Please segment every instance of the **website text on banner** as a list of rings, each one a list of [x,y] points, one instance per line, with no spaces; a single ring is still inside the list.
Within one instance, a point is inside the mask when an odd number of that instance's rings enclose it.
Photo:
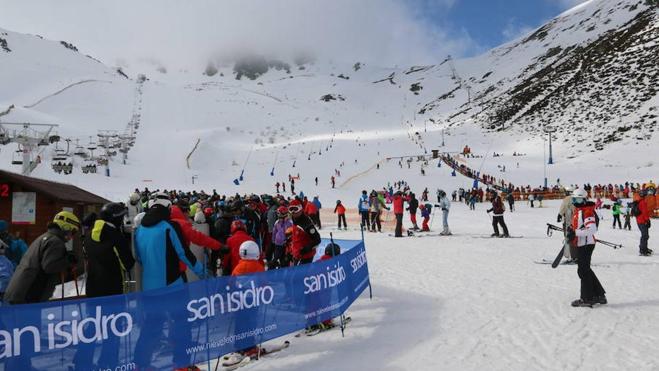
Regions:
[[[114,370],[150,367],[165,370],[202,362],[279,337],[342,314],[370,284],[364,243],[360,241],[337,241],[344,253],[332,259],[301,266],[236,277],[222,277],[199,281],[185,285],[137,293],[99,298],[0,307],[0,366],[0,370],[66,370]]]

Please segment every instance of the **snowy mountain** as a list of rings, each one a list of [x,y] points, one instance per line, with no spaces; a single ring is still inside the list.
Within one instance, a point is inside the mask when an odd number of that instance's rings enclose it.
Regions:
[[[505,174],[515,184],[541,184],[543,178],[560,178],[566,183],[644,181],[656,166],[652,160],[658,139],[652,135],[657,123],[657,8],[642,1],[599,0],[587,2],[555,18],[531,34],[474,58],[458,60],[447,58],[435,65],[388,68],[355,62],[342,64],[305,58],[288,61],[250,55],[230,64],[213,61],[197,70],[148,72],[146,81],[125,78],[122,73],[76,51],[71,44],[1,30],[0,79],[7,88],[0,91],[1,122],[31,121],[59,124],[58,133],[85,148],[99,130],[125,131],[129,120],[139,119],[139,130],[125,166],[116,158],[110,161],[111,178],[92,173],[74,177],[53,173],[48,163],[54,146],[42,149],[43,163],[33,175],[74,183],[116,198],[135,186],[190,187],[194,175],[197,186],[209,188],[228,186],[244,171],[241,190],[262,192],[291,174],[303,173],[302,187],[308,187],[317,175],[326,186],[335,169],[341,169],[340,192],[347,194],[403,177],[419,187],[427,184],[418,167],[401,170],[395,157],[429,154],[431,148],[458,152],[465,144],[486,157],[475,166],[494,174],[503,160],[486,159],[490,152],[524,152],[527,170]],[[558,128],[554,145],[556,164],[543,170],[545,139],[541,130],[546,123]],[[21,171],[17,166],[8,165],[15,149],[14,145],[2,146],[1,167]],[[606,162],[607,172],[594,172],[584,179],[583,164]],[[470,185],[469,179],[449,178],[446,186]],[[73,156],[76,169],[89,161]],[[444,170],[429,164],[428,176]],[[384,172],[372,172],[379,162]],[[629,144],[636,146],[633,155],[627,149]]]

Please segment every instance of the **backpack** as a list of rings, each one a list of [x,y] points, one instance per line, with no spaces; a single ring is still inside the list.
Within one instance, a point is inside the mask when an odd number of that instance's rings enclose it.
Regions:
[[[427,203],[424,206],[427,210],[429,214],[432,210],[432,204],[428,203]]]
[[[634,201],[631,205],[631,209],[630,214],[633,216],[639,216],[641,215],[641,211],[639,206],[639,202],[638,201]]]

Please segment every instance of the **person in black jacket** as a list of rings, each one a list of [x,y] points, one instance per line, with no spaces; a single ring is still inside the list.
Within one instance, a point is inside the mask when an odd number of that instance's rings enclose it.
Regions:
[[[135,264],[128,241],[125,237],[121,229],[123,218],[127,211],[126,207],[119,203],[107,203],[100,211],[99,218],[94,223],[91,232],[87,234],[84,244],[88,263],[87,272],[86,295],[90,297],[95,297],[127,293],[126,281],[129,280],[128,273]]]
[[[419,230],[419,227],[417,225],[416,218],[416,214],[419,204],[418,200],[415,198],[415,194],[411,192],[409,196],[408,207],[405,209],[408,210],[410,214],[410,221],[412,222],[413,226],[412,230]]]

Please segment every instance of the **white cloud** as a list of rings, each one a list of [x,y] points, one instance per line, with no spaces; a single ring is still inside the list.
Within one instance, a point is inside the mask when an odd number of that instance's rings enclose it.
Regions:
[[[558,2],[559,4],[563,9],[564,10],[572,8],[585,2],[590,0],[549,0],[547,1],[554,2]]]
[[[48,38],[67,40],[77,45],[82,52],[96,56],[113,65],[122,59],[133,60],[152,58],[176,65],[188,65],[206,59],[211,53],[240,51],[244,50],[286,55],[302,50],[311,50],[322,58],[351,61],[360,61],[382,65],[430,63],[448,54],[461,55],[475,46],[467,34],[452,36],[439,25],[421,21],[414,13],[414,9],[404,0],[221,0],[193,0],[189,1],[167,0],[61,0],[0,0],[0,27],[21,32],[40,34]],[[445,7],[451,6],[455,0],[429,0]]]
[[[534,30],[534,27],[517,22],[515,18],[510,18],[507,23],[505,27],[503,28],[501,33],[503,37],[505,42],[513,40],[528,34]]]

